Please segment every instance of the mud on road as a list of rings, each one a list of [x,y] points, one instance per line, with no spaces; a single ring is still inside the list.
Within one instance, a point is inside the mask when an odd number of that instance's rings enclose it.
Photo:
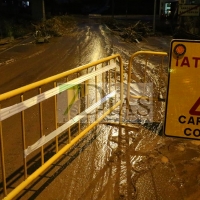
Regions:
[[[72,200],[83,199],[110,199],[135,199],[140,200],[147,199],[156,200],[160,199],[169,200],[188,199],[193,200],[199,199],[200,193],[200,142],[191,140],[167,138],[163,135],[162,130],[165,102],[154,102],[154,114],[159,115],[160,121],[153,123],[136,123],[138,129],[130,130],[124,130],[120,136],[117,128],[112,126],[100,124],[95,134],[91,132],[80,142],[53,165],[31,185],[24,190],[16,199],[68,199]],[[8,49],[0,52],[0,94],[45,78],[88,63],[113,54],[118,53],[123,57],[125,71],[127,69],[128,61],[131,54],[139,50],[167,51],[168,53],[171,36],[151,37],[147,38],[139,43],[128,43],[113,33],[105,24],[98,20],[83,18],[78,20],[77,28],[65,36],[58,38],[52,38],[50,43],[36,45],[33,37],[29,37],[25,40],[21,41]],[[8,179],[10,189],[16,186],[18,181],[23,179],[23,171],[22,167],[23,159],[23,155],[21,147],[21,129],[18,125],[17,116],[13,116],[10,120],[6,121],[3,127],[4,135],[4,142],[6,155],[5,159]],[[34,122],[37,121],[38,112],[33,109],[26,114],[29,118],[27,132],[28,145],[34,143],[38,136],[31,134],[38,131],[38,127],[34,127]],[[53,113],[48,113],[48,107],[52,106],[52,102],[48,101],[46,107],[47,112],[45,128],[46,133],[52,129],[53,120],[51,116]],[[39,165],[37,154],[34,154],[30,159],[30,165],[29,172],[34,171]],[[51,144],[47,152],[46,158],[55,153],[54,144]],[[163,82],[166,88],[167,80],[167,59],[165,65]],[[149,69],[150,77],[157,80],[158,76],[154,72]],[[142,79],[141,69],[135,69],[138,77]],[[7,102],[3,102],[2,107],[12,103],[11,100]],[[59,140],[65,144],[64,137]],[[109,120],[114,120],[112,115]],[[2,196],[2,186],[0,190]]]

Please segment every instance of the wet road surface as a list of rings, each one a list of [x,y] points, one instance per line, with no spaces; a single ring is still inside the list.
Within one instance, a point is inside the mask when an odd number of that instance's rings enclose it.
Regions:
[[[99,125],[95,135],[92,131],[79,143],[73,149],[68,152],[48,170],[35,181],[34,183],[18,196],[18,199],[68,199],[72,200],[83,199],[109,200],[114,199],[133,199],[142,200],[146,199],[155,200],[162,199],[167,200],[172,199],[174,200],[185,199],[197,200],[200,196],[200,145],[198,141],[169,138],[162,135],[162,122],[164,114],[164,102],[156,103],[154,112],[159,115],[160,123],[144,124],[137,124],[139,128],[132,130],[123,129],[122,134],[119,136],[117,128],[103,125]],[[76,67],[116,53],[122,54],[125,69],[131,54],[139,50],[168,51],[171,37],[152,37],[143,42],[136,44],[128,43],[124,42],[121,38],[115,35],[100,21],[94,21],[91,19],[82,19],[78,25],[78,28],[67,36],[59,38],[52,38],[50,43],[37,45],[33,42],[34,38],[30,37],[20,43],[7,51],[0,51],[0,67],[1,71],[0,88],[0,94]],[[7,171],[8,175],[15,173],[15,177],[20,176],[22,159],[18,152],[18,146],[21,140],[15,135],[9,135],[9,131],[5,136],[5,145],[6,153],[10,156],[6,158],[8,170]],[[17,132],[15,125],[9,128],[9,123],[5,126],[5,130],[10,128],[13,132]],[[29,135],[30,145],[35,141]],[[30,116],[30,120],[34,121],[34,113]],[[45,128],[50,128],[51,121]],[[15,151],[8,150],[12,147]],[[49,151],[50,155],[54,151]],[[11,186],[15,186],[14,182]]]

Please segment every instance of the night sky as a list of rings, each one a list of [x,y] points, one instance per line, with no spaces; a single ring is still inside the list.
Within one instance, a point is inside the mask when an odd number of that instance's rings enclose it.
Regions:
[[[113,11],[115,15],[120,14],[131,14],[135,15],[142,14],[144,15],[153,14],[153,12],[154,0],[50,0],[44,0],[45,2],[45,6],[46,12],[49,12],[56,15],[59,14],[66,14],[64,13],[73,14],[96,14],[109,15],[113,13]],[[0,0],[0,3],[3,2],[5,8],[5,1],[7,5],[6,7],[8,8],[20,6],[22,7],[22,1],[18,0]],[[31,6],[31,1],[35,1],[33,0],[29,0]],[[157,0],[157,4],[159,5],[159,0]],[[27,9],[28,11],[28,8],[23,9]],[[157,8],[159,7],[158,5]]]
[[[60,6],[64,10],[69,13],[78,13],[87,14],[91,13],[102,14],[111,14],[113,9],[115,14],[153,14],[153,10],[154,0],[59,0]],[[157,0],[157,4],[159,5],[159,0]],[[48,4],[48,0],[46,3]]]

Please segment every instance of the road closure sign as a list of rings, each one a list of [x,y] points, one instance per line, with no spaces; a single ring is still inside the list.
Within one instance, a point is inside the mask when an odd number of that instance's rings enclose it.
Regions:
[[[166,105],[165,119],[164,132],[166,136],[179,137],[183,138],[196,139],[200,139],[200,41],[182,40],[172,40],[170,50],[169,70],[168,89]]]

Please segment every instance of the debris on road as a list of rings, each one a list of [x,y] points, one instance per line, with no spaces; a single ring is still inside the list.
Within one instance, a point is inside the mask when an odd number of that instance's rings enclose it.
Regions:
[[[120,35],[122,38],[127,39],[132,42],[137,42],[143,40],[143,38],[150,35],[151,31],[151,30],[148,24],[146,24],[140,21],[139,20],[136,24],[132,25],[131,25],[128,27],[123,29],[123,31]]]
[[[134,42],[139,43],[139,41],[141,41],[145,39],[145,37],[152,35],[152,30],[151,26],[147,23],[145,23],[140,20],[133,24],[123,24],[117,21],[113,23],[110,23],[109,21],[106,23],[109,28],[116,34],[118,35],[125,40],[130,42]]]
[[[72,17],[66,16],[59,16],[55,17],[40,23],[36,25],[35,24],[31,24],[34,26],[35,30],[34,36],[36,40],[36,44],[37,43],[49,42],[49,39],[52,37],[59,37],[64,35],[72,30],[72,27],[73,29],[75,25],[75,21]]]

